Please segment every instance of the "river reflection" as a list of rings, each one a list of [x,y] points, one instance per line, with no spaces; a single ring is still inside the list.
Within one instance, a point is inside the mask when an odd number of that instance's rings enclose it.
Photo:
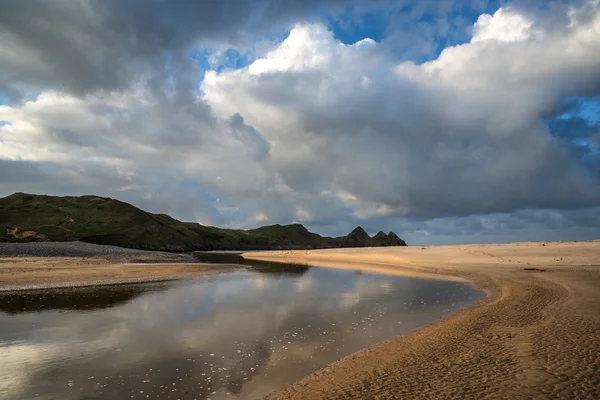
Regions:
[[[64,291],[66,304],[58,299],[61,291],[52,292],[52,301],[43,300],[37,309],[33,300],[0,307],[0,398],[13,399],[195,399],[258,398],[287,385],[339,358],[377,342],[408,331],[483,298],[485,294],[464,283],[393,276],[362,274],[346,270],[286,266],[282,272],[275,265],[258,264],[250,271],[210,276],[203,279],[128,287],[112,287],[101,296],[99,291]],[[83,307],[76,304],[94,304],[93,300],[104,296],[119,299],[98,301],[99,307]]]
[[[163,282],[154,284],[137,284],[106,286],[65,288],[43,290],[21,291],[15,293],[5,292],[0,292],[0,311],[10,314],[15,314],[27,312],[36,312],[46,310],[90,310],[114,307],[128,302],[134,298],[146,292],[164,290],[169,286]]]

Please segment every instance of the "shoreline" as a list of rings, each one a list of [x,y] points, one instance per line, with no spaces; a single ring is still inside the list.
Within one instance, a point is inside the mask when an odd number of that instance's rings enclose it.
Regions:
[[[0,243],[0,292],[5,293],[15,291],[35,290],[61,288],[118,285],[158,282],[192,278],[219,273],[233,272],[245,269],[245,267],[237,264],[222,264],[218,265],[198,262],[191,253],[174,253],[138,250],[106,245],[98,245],[80,242],[33,242],[29,243]]]
[[[350,262],[364,270],[401,272],[409,270],[416,274],[439,278],[458,277],[487,292],[488,296],[484,300],[409,333],[374,345],[343,358],[283,389],[269,395],[266,399],[366,399],[425,398],[437,399],[456,398],[600,398],[600,241],[584,242],[537,242],[504,244],[355,249],[339,249],[243,253],[244,258],[271,261],[305,263],[310,265],[337,268]]]
[[[467,281],[489,294],[484,300],[404,335],[381,342],[332,363],[286,388],[269,395],[266,399],[310,399],[485,398],[600,398],[600,245],[600,241],[583,242],[539,242],[500,244],[411,247],[362,248],[242,253],[244,258],[297,263],[378,273],[407,275],[416,277]],[[9,256],[0,254],[0,291],[25,290],[165,281],[246,269],[242,265],[189,263],[190,257],[146,252],[121,252],[110,248],[107,256],[100,254],[88,257],[42,256]]]
[[[213,274],[243,270],[246,267],[235,264],[211,264],[197,262],[191,254],[176,254],[160,252],[152,252],[75,242],[53,243],[45,242],[41,243],[18,243],[14,244],[0,243],[0,292],[79,287],[132,284],[193,278]]]
[[[113,279],[106,278],[71,281],[66,280],[43,283],[28,283],[17,285],[0,285],[0,293],[31,291],[39,290],[81,288],[92,287],[129,285],[151,283],[167,282],[179,280],[193,279],[223,273],[230,273],[244,270],[245,266],[222,264],[223,268],[215,268],[191,271],[188,273],[181,273],[177,275],[169,275],[167,274],[153,277],[147,276]],[[155,265],[167,267],[173,265],[167,263],[163,264],[155,263],[151,265]],[[144,266],[149,264],[138,263],[134,265]],[[117,267],[122,264],[116,265],[107,265],[107,267]],[[186,264],[188,265],[205,266],[204,264]]]

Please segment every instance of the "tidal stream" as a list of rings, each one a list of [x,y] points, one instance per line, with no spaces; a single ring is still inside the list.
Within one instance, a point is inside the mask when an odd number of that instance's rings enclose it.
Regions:
[[[303,266],[250,262],[249,270],[174,282],[5,293],[0,295],[0,399],[59,399],[63,400],[122,399],[255,399],[286,386],[340,358],[378,342],[410,331],[484,298],[485,294],[466,283],[431,279],[370,274],[353,271]]]

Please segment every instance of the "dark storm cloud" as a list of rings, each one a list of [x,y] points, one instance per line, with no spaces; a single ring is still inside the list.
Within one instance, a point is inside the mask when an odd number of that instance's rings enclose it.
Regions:
[[[386,22],[391,28],[401,33],[395,38],[422,43],[424,29],[421,33],[413,32],[414,20],[426,16],[436,22],[432,26],[443,25],[456,8],[456,0],[445,0],[437,3],[384,0],[369,1],[361,0],[205,0],[201,1],[123,0],[29,0],[25,1],[5,1],[0,3],[0,52],[3,66],[0,72],[0,92],[13,99],[32,96],[44,89],[53,88],[82,95],[100,89],[120,89],[138,80],[161,82],[166,77],[184,77],[192,86],[197,80],[198,73],[189,56],[192,46],[208,46],[251,47],[258,36],[279,33],[290,28],[296,22],[316,19],[350,10],[354,18],[360,19],[363,11],[375,11],[395,16]],[[474,1],[460,5],[482,12],[489,2]],[[460,25],[464,27],[469,25],[469,21],[462,19]]]
[[[541,4],[518,2],[483,17],[461,15],[463,2],[394,2],[390,9],[406,11],[389,20],[396,24],[381,44],[369,41],[344,46],[326,26],[314,20],[354,5],[353,12],[375,9],[371,2],[357,1],[104,1],[4,1],[0,6],[0,92],[18,101],[0,107],[0,140],[0,196],[19,191],[55,194],[96,194],[118,198],[153,212],[166,212],[178,218],[231,227],[245,227],[299,221],[329,236],[344,234],[361,224],[371,233],[394,230],[414,244],[459,236],[466,240],[503,240],[520,232],[568,232],[569,237],[588,237],[598,219],[589,217],[600,203],[600,159],[597,127],[586,126],[579,105],[563,101],[565,97],[595,96],[600,87],[600,13],[581,2]],[[219,68],[218,56],[203,79],[190,51],[209,47],[248,52],[259,59],[250,66]],[[270,53],[248,51],[264,36],[292,29],[284,43],[270,43]],[[492,3],[474,1],[468,10],[484,10]],[[420,52],[432,60],[428,62],[410,56]]]
[[[14,98],[43,89],[54,88],[81,94],[96,90],[121,88],[140,78],[152,78],[164,73],[172,74],[190,67],[189,48],[193,43],[208,46],[221,45],[251,45],[258,35],[286,28],[294,20],[310,17],[320,11],[335,12],[339,7],[355,2],[340,0],[282,0],[278,1],[214,0],[199,1],[119,0],[96,1],[46,0],[4,1],[0,4],[0,45],[2,64],[0,71],[0,91]]]
[[[545,209],[529,210],[522,210],[511,213],[479,214],[462,217],[452,217],[425,219],[408,219],[396,220],[387,218],[362,221],[361,225],[370,233],[375,233],[378,229],[398,231],[409,245],[480,243],[557,240],[582,240],[597,239],[600,235],[599,207],[593,207],[574,210],[549,210]]]

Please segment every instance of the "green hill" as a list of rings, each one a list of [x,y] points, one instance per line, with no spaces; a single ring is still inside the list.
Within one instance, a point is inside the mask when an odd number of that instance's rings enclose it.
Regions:
[[[178,221],[165,214],[152,214],[117,200],[95,196],[62,197],[17,193],[0,199],[0,241],[9,242],[53,241],[81,241],[98,244],[106,244],[138,249],[176,251],[212,250],[301,249],[341,247],[390,246],[407,245],[391,231],[388,236],[381,232],[371,239],[360,226],[347,236],[335,238],[323,237],[309,231],[301,224],[267,226],[251,230],[241,230],[223,229]]]

